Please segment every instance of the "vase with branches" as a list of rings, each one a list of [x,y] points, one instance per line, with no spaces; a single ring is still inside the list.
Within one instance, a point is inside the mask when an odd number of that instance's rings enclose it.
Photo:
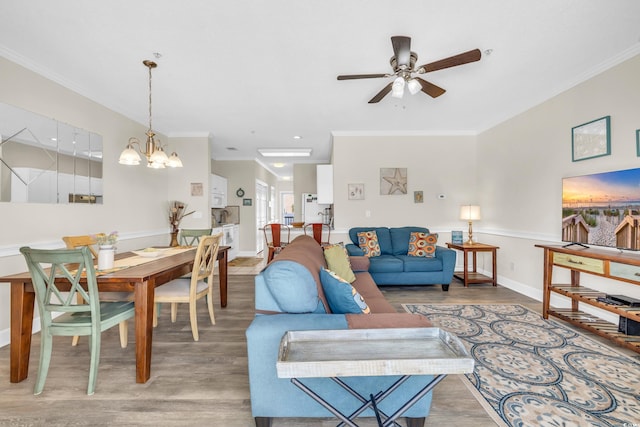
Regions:
[[[185,217],[194,213],[194,211],[186,212],[187,205],[185,203],[178,201],[171,201],[169,204],[168,214],[169,212],[169,222],[171,226],[171,232],[176,234],[179,230],[180,221]]]

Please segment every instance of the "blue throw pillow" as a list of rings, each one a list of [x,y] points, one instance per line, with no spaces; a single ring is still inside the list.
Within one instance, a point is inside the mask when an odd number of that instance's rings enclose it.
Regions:
[[[331,271],[324,268],[320,271],[320,277],[323,290],[330,308],[333,313],[340,314],[354,313],[359,314],[366,314],[370,313],[370,309],[362,297],[351,284]]]
[[[293,261],[284,260],[273,262],[262,272],[266,286],[283,312],[290,313],[303,313],[324,312],[324,308],[318,294],[318,289],[315,280],[307,268],[300,264]]]

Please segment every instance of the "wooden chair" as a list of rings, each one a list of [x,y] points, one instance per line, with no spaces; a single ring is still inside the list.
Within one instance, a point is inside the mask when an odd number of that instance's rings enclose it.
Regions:
[[[270,223],[265,225],[263,229],[268,252],[267,263],[271,262],[276,255],[290,242],[290,227],[287,225],[279,223]],[[286,239],[284,236],[286,231]]]
[[[304,226],[304,231],[305,235],[312,235],[314,238],[321,246],[330,244],[330,236],[331,228],[328,224],[318,223],[309,223]]]
[[[158,304],[163,303],[171,303],[171,321],[176,322],[178,303],[188,303],[189,307],[191,328],[194,341],[199,341],[199,336],[197,322],[197,310],[196,303],[198,299],[206,297],[209,314],[212,325],[215,324],[213,301],[213,277],[219,248],[222,237],[222,233],[210,236],[202,236],[199,242],[192,271],[190,278],[181,277],[155,289],[154,322],[154,326],[157,326],[157,320]]]
[[[92,236],[88,235],[79,235],[75,236],[65,236],[61,238],[65,242],[67,249],[74,249],[82,247],[88,247],[94,259],[97,259],[98,255],[95,247],[97,244],[95,240]]]
[[[123,322],[135,315],[134,302],[100,302],[94,265],[90,250],[86,247],[74,249],[39,250],[23,247],[19,250],[25,257],[33,283],[41,324],[41,348],[39,365],[34,394],[38,395],[42,392],[50,364],[53,336],[57,335],[66,336],[90,336],[90,364],[87,394],[91,395],[95,392],[100,354],[101,332]],[[79,294],[84,304],[73,303]],[[53,312],[65,313],[55,318],[51,317]],[[86,291],[80,283],[86,277]],[[69,270],[69,265],[77,266],[77,270]],[[66,286],[71,287],[67,291]]]
[[[212,228],[207,229],[180,229],[180,244],[183,246],[196,246],[199,242],[201,237],[207,235],[211,235],[212,231]]]
[[[76,249],[86,247],[89,249],[94,259],[97,259],[98,255],[95,247],[97,244],[93,236],[87,235],[77,235],[75,236],[65,236],[61,238],[65,242],[67,249]],[[99,297],[104,300],[113,301],[133,301],[133,293],[119,292],[114,293],[104,293]],[[128,325],[126,321],[119,324],[120,342],[122,348],[126,348],[128,340]],[[72,346],[76,346],[79,341],[79,336],[73,336],[72,341]],[[78,304],[83,304],[82,295],[78,294]]]

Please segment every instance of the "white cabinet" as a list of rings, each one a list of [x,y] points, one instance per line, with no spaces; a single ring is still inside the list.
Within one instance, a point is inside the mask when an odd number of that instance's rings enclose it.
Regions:
[[[331,164],[327,165],[317,165],[317,203],[322,204],[333,204],[333,168]]]
[[[216,208],[225,208],[227,205],[227,178],[218,175],[211,174],[210,184],[211,202],[211,207]]]

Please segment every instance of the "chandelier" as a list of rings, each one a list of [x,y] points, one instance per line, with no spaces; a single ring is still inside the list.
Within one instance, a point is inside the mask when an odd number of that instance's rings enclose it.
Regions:
[[[139,165],[141,160],[139,152],[147,158],[147,167],[158,169],[168,167],[183,167],[182,162],[175,151],[169,157],[165,152],[159,140],[155,138],[155,134],[152,128],[152,69],[158,67],[155,62],[148,60],[144,60],[143,63],[148,69],[149,77],[149,127],[146,133],[147,137],[145,151],[142,151],[142,143],[135,137],[130,137],[126,147],[122,152],[119,158],[119,163],[126,165]],[[138,151],[133,146],[137,144]]]

